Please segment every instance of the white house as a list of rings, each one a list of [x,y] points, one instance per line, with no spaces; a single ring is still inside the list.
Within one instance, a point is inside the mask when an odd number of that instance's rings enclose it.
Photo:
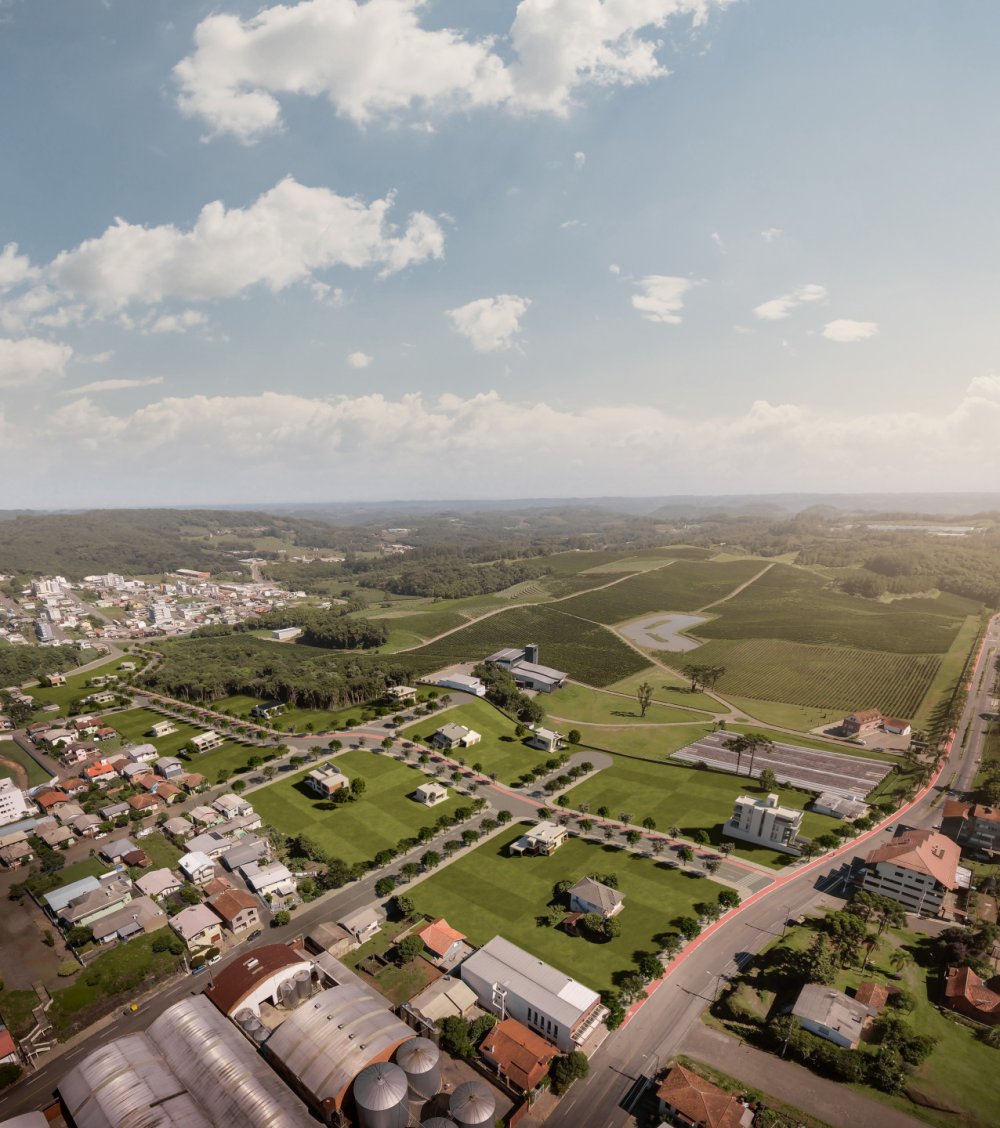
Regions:
[[[233,793],[225,793],[217,798],[211,806],[228,821],[234,818],[241,817],[254,813],[252,805],[248,801]]]
[[[565,747],[565,742],[563,736],[557,732],[543,727],[539,727],[534,729],[526,741],[527,745],[547,753],[554,753]]]
[[[386,696],[392,698],[398,703],[402,705],[411,703],[415,701],[418,692],[415,688],[403,685],[389,687],[386,691]]]
[[[803,812],[794,808],[780,806],[778,795],[771,793],[764,800],[743,794],[737,798],[731,818],[723,827],[723,835],[795,855],[800,854],[807,841],[798,835]]]
[[[221,746],[223,742],[223,738],[213,730],[207,730],[207,731],[199,733],[192,737],[189,743],[200,753],[212,750]]]
[[[864,1004],[833,988],[817,984],[807,984],[802,989],[792,1009],[792,1013],[805,1029],[826,1039],[843,1048],[852,1049],[857,1048],[865,1028],[876,1012]]]
[[[159,759],[159,752],[153,744],[149,743],[143,743],[127,749],[125,755],[134,763],[148,764]]]
[[[453,750],[460,747],[465,748],[473,746],[481,741],[481,734],[465,726],[453,723],[447,723],[437,730],[430,739],[430,743],[436,748],[444,750]]]
[[[433,807],[448,800],[448,788],[436,782],[426,782],[418,787],[414,793],[414,798],[429,807]]]
[[[510,843],[508,850],[511,855],[530,854],[544,856],[550,855],[564,843],[568,834],[567,828],[557,823],[550,821],[541,821],[514,842]]]
[[[181,857],[177,863],[180,870],[189,881],[196,885],[202,885],[213,879],[215,875],[215,864],[207,855],[201,852],[189,852]]]
[[[620,891],[591,877],[584,877],[569,889],[569,907],[571,912],[595,913],[609,920],[623,909],[624,895]]]
[[[164,720],[153,724],[148,732],[148,736],[159,739],[171,735],[177,732],[177,727],[172,721]]]
[[[333,763],[328,761],[310,771],[303,782],[309,788],[324,797],[328,798],[341,788],[348,786],[349,782],[348,777]]]
[[[379,931],[385,919],[385,914],[382,910],[367,906],[341,919],[337,923],[361,944]]]
[[[250,889],[261,897],[269,896],[283,898],[294,897],[297,887],[293,875],[283,864],[275,862],[264,864],[252,862],[239,868],[239,872],[243,877]]]

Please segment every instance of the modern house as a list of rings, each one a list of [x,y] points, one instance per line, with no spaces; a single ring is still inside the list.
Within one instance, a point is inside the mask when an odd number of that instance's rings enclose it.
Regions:
[[[618,914],[624,906],[624,894],[617,890],[591,877],[584,877],[569,889],[569,911],[587,914],[593,912],[608,920]]]
[[[798,835],[803,812],[794,808],[779,806],[779,796],[771,792],[764,800],[743,794],[736,799],[731,819],[723,827],[723,835],[797,856],[808,842]]]
[[[543,856],[550,855],[564,843],[568,835],[567,828],[557,823],[550,821],[544,821],[537,824],[508,846],[508,853],[512,855],[520,855],[527,854]]]
[[[224,793],[213,802],[212,806],[224,819],[229,820],[253,813],[253,807],[248,801],[233,793]]]
[[[437,749],[448,751],[460,748],[468,748],[480,742],[481,734],[465,726],[453,723],[447,723],[435,732],[430,740],[430,744]]]
[[[474,991],[481,1006],[503,1020],[511,1017],[534,1030],[553,1043],[563,1052],[573,1051],[599,1027],[607,1013],[597,993],[498,935],[465,960],[461,966],[461,979]]]
[[[528,746],[549,754],[557,752],[565,747],[565,741],[561,733],[542,727],[536,727],[524,743]]]
[[[908,830],[897,834],[890,842],[875,849],[866,858],[859,887],[868,892],[885,896],[897,902],[909,911],[924,916],[938,916],[947,892],[969,884],[970,872],[959,867],[960,851],[958,844],[943,835],[931,830]]]
[[[480,1046],[480,1054],[489,1066],[507,1083],[521,1092],[529,1092],[537,1088],[548,1074],[550,1063],[560,1052],[555,1045],[513,1018],[507,1018],[492,1028],[487,1034]]]
[[[195,827],[201,830],[209,828],[223,822],[223,817],[212,807],[202,804],[196,806],[189,811],[188,815]]]
[[[868,806],[863,800],[849,796],[844,796],[831,792],[823,792],[811,802],[812,810],[816,813],[848,821],[853,821],[866,815],[868,811]]]
[[[875,1014],[873,1009],[835,989],[818,984],[807,984],[802,989],[792,1009],[792,1015],[798,1019],[803,1028],[846,1049],[856,1049],[864,1032]]]
[[[219,747],[223,744],[224,738],[213,730],[207,730],[193,736],[189,742],[194,748],[196,752],[201,753],[209,751]]]
[[[883,721],[882,713],[876,709],[871,708],[855,711],[842,720],[840,727],[844,735],[855,737],[868,735],[880,731]]]
[[[250,889],[262,898],[268,897],[286,900],[295,896],[297,886],[293,875],[283,864],[275,862],[263,865],[258,862],[251,862],[241,867],[239,871]]]
[[[220,919],[206,904],[197,904],[185,908],[170,919],[170,926],[184,941],[191,951],[220,944],[222,940],[222,924]]]
[[[349,785],[349,779],[341,769],[331,761],[327,761],[309,772],[304,780],[304,785],[323,797],[328,798],[337,791]]]
[[[268,701],[257,704],[251,709],[250,718],[258,720],[266,720],[283,713],[286,707],[285,703],[277,699],[273,699]],[[297,628],[287,628],[299,633]]]
[[[947,968],[944,993],[946,1004],[949,1008],[977,1022],[992,1026],[1000,1024],[1000,976],[985,981],[969,966]]]
[[[539,648],[537,644],[529,644],[522,648],[506,648],[489,655],[484,661],[509,671],[519,687],[540,692],[551,692],[563,686],[568,676],[565,672],[538,664]]]
[[[941,832],[971,854],[987,856],[1000,850],[1000,809],[991,806],[948,799],[944,805]]]
[[[253,862],[266,861],[270,855],[270,845],[268,840],[251,835],[240,840],[236,845],[232,845],[221,854],[220,859],[224,867],[230,871],[235,871]]]
[[[3,777],[0,781],[0,826],[19,820],[32,812],[33,806],[27,799],[23,792],[17,787],[12,779]]]
[[[471,676],[459,674],[451,674],[437,680],[436,684],[441,688],[465,692],[480,698],[485,697],[487,691],[484,683],[479,679]]]
[[[416,700],[417,692],[415,688],[403,685],[387,687],[385,696],[394,699],[399,705],[407,705],[412,703]]]
[[[418,786],[414,793],[414,798],[428,807],[432,807],[448,800],[448,789],[440,783],[429,781]]]
[[[148,732],[148,736],[159,739],[171,735],[177,732],[177,727],[172,721],[164,720],[153,724]]]
[[[750,1128],[754,1120],[754,1110],[745,1107],[736,1097],[681,1065],[674,1065],[667,1073],[657,1090],[660,1116],[668,1123],[691,1128]]]
[[[215,864],[208,856],[201,852],[189,852],[182,856],[178,861],[177,865],[186,879],[196,885],[203,885],[212,879],[215,875]]]

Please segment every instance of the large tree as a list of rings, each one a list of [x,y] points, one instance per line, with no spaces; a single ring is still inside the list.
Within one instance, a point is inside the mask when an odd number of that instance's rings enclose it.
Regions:
[[[652,701],[654,691],[652,685],[647,682],[642,682],[637,689],[637,699],[641,710],[640,717],[644,718]]]

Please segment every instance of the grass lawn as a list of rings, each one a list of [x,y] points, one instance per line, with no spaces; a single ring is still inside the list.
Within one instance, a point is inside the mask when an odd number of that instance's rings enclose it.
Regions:
[[[287,732],[322,731],[343,728],[348,717],[359,717],[360,707],[336,711],[287,708],[271,720],[264,719],[260,723],[269,728]],[[246,695],[233,695],[213,701],[209,707],[215,711],[232,713],[235,718],[254,722],[249,715],[253,707],[262,703],[262,699]],[[307,729],[306,725],[313,725],[312,730]]]
[[[636,698],[629,699],[578,684],[568,684],[543,700],[547,712],[553,716],[583,723],[616,725],[641,723],[646,724],[682,723],[697,720],[697,714],[670,706],[654,703],[650,705],[643,719],[640,715],[640,709]]]
[[[726,841],[736,842],[734,854],[766,865],[783,866],[794,860],[791,856],[751,844],[722,838],[721,829],[732,813],[734,800],[742,793],[762,794],[755,782],[722,773],[659,763],[619,758],[612,766],[568,792],[568,804],[575,808],[586,802],[592,815],[604,805],[615,819],[623,812],[631,813],[633,823],[640,823],[647,816],[654,818],[658,831],[665,832],[677,825],[684,836],[689,837],[698,829],[708,830],[714,846]],[[804,837],[814,837],[834,829],[835,821],[806,811],[801,828]],[[778,789],[782,804],[802,810],[811,797],[799,791]]]
[[[97,876],[107,872],[111,869],[111,865],[96,857],[92,858],[88,857],[78,862],[67,865],[63,869],[53,872],[51,876],[47,874],[39,874],[27,880],[25,884],[32,889],[45,888],[47,892],[63,887],[82,878],[90,876]]]
[[[65,686],[53,687],[39,686],[28,691],[38,704],[58,704],[61,710],[66,710],[72,701],[90,694],[114,690],[115,686],[97,686],[90,688],[86,684],[93,678],[118,673],[122,662],[132,662],[140,666],[140,660],[132,656],[118,659],[109,659],[106,663],[82,673],[67,676]]]
[[[107,720],[123,737],[136,743],[151,743],[156,747],[161,756],[177,756],[181,749],[198,733],[205,731],[205,727],[198,727],[163,715],[150,710],[136,708],[108,715]],[[155,738],[148,735],[153,725],[166,720],[170,721],[177,729],[177,732],[162,738]]]
[[[394,1005],[405,1002],[421,991],[433,981],[440,978],[440,974],[431,963],[421,957],[401,966],[390,964],[382,970],[371,980],[376,989]]]
[[[172,868],[184,852],[179,849],[168,840],[162,832],[158,831],[153,834],[141,839],[137,839],[132,835],[132,839],[147,855],[151,860],[153,864],[151,868]]]
[[[27,773],[29,787],[47,783],[52,776],[12,740],[0,741],[0,758],[12,761],[22,766]],[[6,765],[0,764],[0,778],[15,778],[15,772]]]
[[[950,693],[956,681],[962,673],[967,658],[980,632],[981,620],[978,616],[970,615],[955,637],[950,648],[942,660],[936,675],[913,718],[913,729],[919,729],[927,727],[933,709],[945,695]]]
[[[795,705],[735,696],[727,694],[726,699],[737,709],[768,724],[795,729],[805,732],[817,727],[826,722],[833,722],[844,715],[827,710],[816,709]]]
[[[430,809],[409,797],[426,778],[422,773],[380,753],[359,750],[341,754],[335,761],[350,779],[359,776],[366,780],[367,789],[357,801],[338,807],[308,791],[302,784],[307,772],[297,773],[254,792],[252,798],[253,806],[265,822],[285,833],[294,836],[306,831],[335,856],[349,863],[370,859],[382,849],[416,833],[421,826],[434,824],[442,814],[450,814],[463,803],[453,792],[447,801]]]
[[[0,1019],[15,1038],[20,1038],[30,1032],[34,1024],[32,1010],[39,1005],[40,1001],[36,993],[28,988],[23,990],[0,990]]]
[[[481,734],[481,742],[468,749],[456,749],[448,755],[453,758],[464,758],[468,764],[480,763],[486,773],[496,772],[501,782],[509,782],[549,758],[548,754],[526,746],[514,736],[515,724],[485,701],[475,700],[469,704],[450,709],[439,718],[427,718],[420,724],[403,732],[404,739],[416,740],[415,732],[427,739],[444,723],[454,723],[468,727]]]
[[[654,686],[654,700],[657,702],[713,712],[726,712],[725,707],[708,695],[700,692],[694,693],[690,692],[688,681],[678,672],[651,665],[643,670],[607,687],[610,690],[634,696],[640,684],[646,681]]]
[[[601,728],[584,725],[579,726],[583,745],[611,752],[663,763],[675,752],[714,729],[712,724],[703,723],[656,728],[639,727],[624,725],[619,728]]]
[[[706,878],[693,878],[665,868],[651,860],[571,837],[552,857],[507,857],[506,845],[524,832],[521,826],[510,828],[416,886],[411,895],[419,911],[444,918],[479,946],[499,934],[596,990],[611,989],[613,973],[633,969],[633,952],[659,950],[654,936],[670,929],[674,917],[692,915],[694,903],[715,900],[722,887]],[[616,872],[626,902],[620,917],[623,935],[603,944],[572,937],[552,927],[538,925],[535,918],[546,912],[556,883],[594,873]]]

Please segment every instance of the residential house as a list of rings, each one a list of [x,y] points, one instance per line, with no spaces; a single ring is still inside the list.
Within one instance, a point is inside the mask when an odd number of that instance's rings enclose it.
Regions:
[[[77,803],[71,801],[60,805],[53,812],[55,818],[63,825],[68,825],[76,817],[84,813],[82,807]]]
[[[159,783],[156,787],[155,793],[158,798],[168,805],[184,798],[184,793],[182,789],[176,786],[170,781],[165,781]]]
[[[238,870],[243,866],[255,862],[266,861],[270,856],[270,843],[265,839],[250,835],[244,838],[221,854],[220,860],[225,868],[231,872]]]
[[[85,879],[46,895],[45,899],[52,914],[66,927],[86,926],[116,910],[132,900],[133,884],[125,872],[112,872],[90,879],[95,885],[80,889],[70,900],[64,900],[66,891],[82,885],[89,880]]]
[[[130,797],[127,801],[131,809],[146,814],[153,813],[159,810],[163,804],[159,796],[154,793],[149,793]]]
[[[351,935],[360,944],[374,936],[380,929],[386,918],[384,910],[372,907],[366,907],[340,919],[336,923]]]
[[[803,812],[794,808],[780,806],[778,794],[770,793],[764,800],[744,794],[737,798],[730,821],[723,826],[722,835],[766,847],[784,853],[799,855],[809,841],[799,835]]]
[[[213,831],[198,834],[188,840],[186,844],[189,851],[196,853],[203,853],[214,861],[219,858],[231,848],[232,843],[224,834]]]
[[[260,922],[259,903],[258,899],[239,889],[233,889],[212,896],[208,902],[211,908],[219,917],[231,933],[237,934],[258,926]]]
[[[130,809],[126,802],[116,802],[100,807],[98,812],[103,820],[112,821],[122,816],[128,816]]]
[[[99,692],[87,695],[83,700],[85,703],[97,705],[102,707],[112,705],[116,702],[116,697],[114,693],[107,691],[99,691]]]
[[[267,720],[284,712],[287,707],[285,703],[277,699],[273,699],[256,705],[251,709],[250,715],[253,720]],[[294,632],[288,638],[295,637],[301,632],[299,628],[285,628],[285,630]],[[271,632],[273,638],[275,632]]]
[[[606,920],[615,916],[623,909],[624,895],[620,891],[589,876],[581,879],[569,889],[569,907],[571,912],[598,914]]]
[[[222,924],[219,917],[206,905],[199,904],[186,907],[170,919],[170,926],[184,941],[191,952],[196,950],[221,944],[222,940]]]
[[[33,806],[25,795],[10,778],[1,778],[0,783],[0,825],[16,822],[33,811]]]
[[[70,826],[58,826],[46,820],[45,826],[40,822],[34,832],[37,837],[51,848],[67,847],[75,843],[76,839]]]
[[[288,900],[295,898],[297,885],[291,872],[282,864],[275,862],[264,864],[257,862],[251,862],[241,867],[239,871],[250,889],[263,898],[269,896],[273,899]]]
[[[134,897],[128,904],[98,919],[91,927],[96,942],[103,944],[119,941],[127,941],[139,935],[157,930],[167,924],[167,915],[156,903],[146,896]]]
[[[988,805],[951,800],[944,802],[941,832],[971,854],[987,857],[1000,851],[1000,809]]]
[[[208,828],[216,825],[222,822],[223,818],[216,810],[206,805],[199,805],[188,811],[188,816],[197,828]]]
[[[887,734],[905,736],[909,736],[913,733],[911,723],[903,719],[891,718],[883,718],[882,728]]]
[[[499,1077],[520,1092],[529,1092],[537,1088],[548,1074],[550,1063],[560,1052],[555,1045],[513,1018],[506,1018],[489,1031],[480,1046],[480,1054],[488,1066],[495,1070]]]
[[[811,808],[816,813],[852,822],[865,816],[869,810],[868,806],[863,800],[849,796],[844,796],[831,792],[824,792],[812,801]]]
[[[883,721],[882,713],[878,709],[868,708],[870,709],[857,710],[844,718],[841,723],[840,728],[844,735],[856,737],[865,736],[880,731]]]
[[[100,830],[101,820],[93,813],[82,812],[70,821],[69,826],[75,836],[92,838],[96,836]]]
[[[181,815],[167,819],[163,826],[164,831],[172,838],[177,841],[185,841],[191,837],[195,832],[194,826],[186,816]]]
[[[8,1029],[4,1026],[0,1025],[0,1064],[11,1064],[20,1065],[21,1060],[18,1054],[16,1046],[12,1037]]]
[[[249,814],[233,817],[220,829],[231,838],[241,836],[258,829],[262,826],[262,820],[259,814],[253,812]]]
[[[195,751],[199,753],[210,751],[221,746],[225,739],[213,730],[208,730],[197,734],[192,737],[189,743],[193,746]]]
[[[386,697],[391,697],[398,705],[407,705],[415,702],[417,696],[417,692],[416,688],[403,685],[394,686],[388,687],[386,691]]]
[[[527,854],[543,856],[549,856],[564,843],[568,835],[567,828],[557,823],[550,821],[541,821],[508,846],[508,852],[512,855],[520,855]]]
[[[187,880],[196,885],[202,885],[211,880],[215,875],[215,864],[206,854],[199,852],[189,852],[179,859],[177,865]]]
[[[461,978],[474,991],[481,1006],[503,1018],[512,1017],[552,1042],[564,1053],[577,1049],[600,1026],[607,1014],[597,993],[498,935],[465,960],[461,966]]]
[[[891,993],[888,987],[869,981],[862,981],[856,989],[854,997],[856,1001],[868,1007],[875,1013],[879,1013],[887,1004]]]
[[[431,1024],[448,1017],[458,1017],[469,1018],[474,1012],[477,1006],[476,994],[460,979],[445,975],[434,981],[407,1004],[407,1008],[416,1012]]]
[[[484,661],[489,664],[496,665],[510,672],[519,688],[533,690],[537,692],[552,692],[560,688],[565,684],[568,674],[550,667],[538,664],[539,648],[537,644],[529,644],[522,648],[506,648],[488,656]]]
[[[71,767],[84,762],[97,754],[97,744],[74,741],[64,746],[59,757],[60,763],[66,767]]]
[[[154,771],[163,778],[168,779],[172,779],[184,774],[184,765],[180,760],[174,757],[161,757],[154,765]]]
[[[5,845],[0,847],[0,863],[7,868],[14,869],[33,860],[34,856],[33,850],[26,840]]]
[[[119,861],[125,856],[138,848],[134,842],[128,837],[122,837],[102,844],[98,852],[100,856],[110,863],[115,863]]]
[[[754,1121],[754,1112],[743,1105],[736,1097],[681,1065],[675,1065],[669,1070],[657,1089],[660,1116],[668,1122],[690,1128],[750,1128]]]
[[[110,726],[106,725],[102,725],[94,735],[94,739],[98,741],[103,741],[113,739],[118,735],[117,730]]]
[[[135,883],[142,893],[147,896],[156,899],[168,896],[178,891],[182,884],[181,880],[171,869],[164,867],[149,872],[140,876]]]
[[[142,743],[126,749],[126,756],[134,763],[150,764],[157,760],[160,754],[155,745],[148,743]]]
[[[947,892],[968,884],[971,874],[959,866],[960,848],[954,841],[932,830],[909,830],[898,833],[891,841],[869,853],[864,863],[860,885],[863,890],[884,896],[896,901],[909,911],[924,916],[938,916]]]
[[[435,782],[429,781],[418,786],[414,793],[414,798],[428,807],[432,807],[446,801],[449,795],[447,787]]]
[[[137,763],[126,761],[122,767],[120,774],[125,781],[131,783],[139,783],[144,778],[151,782],[160,778],[155,776],[151,773],[147,764],[143,763]]]
[[[177,732],[177,727],[172,721],[164,720],[153,724],[149,730],[148,735],[156,739],[160,739],[173,734]]]
[[[328,798],[337,791],[349,785],[349,779],[336,764],[328,761],[320,765],[308,773],[304,781],[305,786],[322,796]]]
[[[807,984],[802,988],[791,1012],[799,1021],[803,1028],[846,1049],[855,1050],[876,1012],[864,1004],[831,987],[818,984]]]
[[[88,791],[89,785],[86,780],[76,777],[67,777],[60,782],[60,786],[65,792],[71,796],[76,797]]]
[[[440,966],[446,966],[454,963],[455,959],[467,948],[466,936],[449,925],[445,918],[437,918],[415,933],[423,942],[434,962]]]
[[[113,765],[108,760],[102,760],[83,769],[83,777],[90,783],[96,783],[103,786],[117,777],[117,773]]]
[[[205,786],[206,782],[206,777],[200,773],[188,772],[176,777],[175,782],[182,786],[187,794],[192,794],[202,790]]]
[[[43,788],[31,794],[35,804],[45,812],[55,813],[60,806],[71,801],[70,797],[60,789],[50,788]]]
[[[253,807],[248,801],[233,793],[225,793],[217,798],[211,805],[223,818],[227,820],[253,813]]]
[[[528,746],[550,754],[558,752],[566,746],[563,736],[559,732],[542,727],[536,727],[525,742]]]
[[[437,730],[430,739],[430,744],[436,748],[447,751],[471,747],[480,742],[481,734],[465,726],[453,723],[447,723]]]
[[[1000,977],[994,977],[987,981],[982,979],[973,969],[967,966],[947,968],[944,994],[946,1005],[951,1009],[975,1021],[991,1026],[1000,1025]]]

